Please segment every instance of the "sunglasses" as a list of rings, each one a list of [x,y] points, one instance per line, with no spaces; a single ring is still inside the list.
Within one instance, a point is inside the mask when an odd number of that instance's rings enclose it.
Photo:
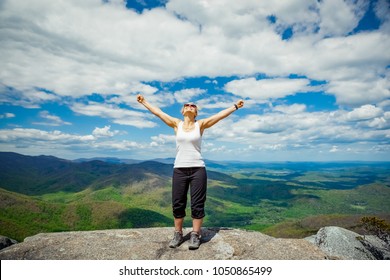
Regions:
[[[188,104],[184,104],[184,107],[189,107],[196,108],[198,107],[194,104],[192,104],[186,103]]]

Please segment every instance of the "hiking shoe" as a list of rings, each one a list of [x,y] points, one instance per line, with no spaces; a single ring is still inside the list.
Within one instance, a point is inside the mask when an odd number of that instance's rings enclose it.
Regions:
[[[196,232],[191,232],[189,243],[189,249],[191,250],[195,250],[199,248],[201,242],[200,239],[200,235]]]
[[[175,248],[179,246],[183,241],[184,240],[182,232],[175,231],[174,234],[174,236],[172,240],[170,241],[169,246],[171,248]]]

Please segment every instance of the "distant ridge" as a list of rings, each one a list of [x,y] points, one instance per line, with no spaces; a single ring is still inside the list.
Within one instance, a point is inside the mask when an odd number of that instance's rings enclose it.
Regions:
[[[124,163],[125,164],[136,164],[142,162],[143,162],[143,160],[129,159],[124,159],[112,157],[95,157],[91,158],[81,158],[73,160],[72,161],[77,163],[93,161],[101,161],[109,163],[120,164]]]
[[[145,173],[151,173],[158,177],[164,176],[170,178],[172,171],[172,166],[167,164],[154,162],[150,161],[131,164],[106,162],[98,160],[94,160],[77,162],[58,158],[51,156],[27,156],[15,153],[0,152],[0,187],[7,190],[29,195],[37,195],[59,191],[72,192],[77,192],[89,188],[97,189],[111,185],[126,185],[140,180],[150,179],[150,175]]]
[[[144,162],[157,162],[167,164],[173,164],[174,162],[174,158],[159,158],[143,160],[133,159],[128,159],[112,157],[94,157],[90,158],[81,158],[73,160],[71,161],[81,163],[79,162],[99,161],[108,162],[106,163],[125,164],[136,164]]]
[[[110,158],[98,158],[71,160],[62,159],[52,156],[29,156],[11,152],[0,152],[0,188],[19,193],[29,195],[39,195],[61,191],[68,192],[78,192],[88,188],[97,189],[112,185],[119,186],[123,186],[144,180],[150,180],[151,176],[157,178],[163,177],[165,180],[158,180],[160,185],[155,186],[166,185],[172,176],[173,162],[173,158],[148,160],[142,161],[138,160]],[[232,178],[225,174],[209,170],[209,178],[222,178],[231,182]]]
[[[307,169],[316,166],[320,167],[335,166],[339,167],[346,166],[352,166],[369,165],[390,167],[390,161],[246,161],[232,160],[222,161],[205,159],[206,165],[208,167],[220,169],[231,168],[239,169],[254,168],[270,168],[284,166],[295,168]],[[55,159],[69,162],[82,163],[82,162],[99,161],[116,164],[137,164],[143,162],[149,162],[153,161],[165,164],[173,164],[175,159],[173,158],[161,158],[143,159],[145,160],[127,158],[107,157],[101,157],[81,158],[70,160],[48,155],[37,155],[33,156],[29,155],[24,155],[13,152],[0,152],[0,159],[7,159],[7,157],[13,157],[18,156],[30,158]]]

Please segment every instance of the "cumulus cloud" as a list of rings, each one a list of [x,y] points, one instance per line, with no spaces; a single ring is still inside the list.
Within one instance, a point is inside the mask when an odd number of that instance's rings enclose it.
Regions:
[[[382,22],[382,24],[380,28],[385,32],[390,32],[390,5],[388,1],[386,0],[378,0],[374,8],[375,12],[377,16]]]
[[[358,108],[357,108],[350,112],[348,112],[346,118],[350,121],[354,121],[367,120],[372,119],[378,117],[383,114],[383,111],[379,108],[375,106],[371,105],[365,105]]]
[[[169,105],[173,103],[172,98],[166,94],[161,93],[156,96],[156,92],[158,92],[158,88],[142,83],[138,82],[134,82],[129,85],[126,92],[122,93],[120,92],[116,92],[106,98],[106,102],[117,104],[126,104],[132,107],[136,107],[139,109],[144,109],[144,106],[138,106],[138,103],[136,101],[136,95],[140,94],[145,96],[149,100],[159,106],[164,107]]]
[[[362,0],[356,1],[347,0],[349,1],[341,0],[328,0],[319,2],[320,27],[320,31],[324,36],[335,35],[343,35],[347,34],[351,31],[357,26],[359,21],[367,10],[370,2]]]
[[[285,97],[289,95],[293,95],[297,92],[306,91],[308,90],[308,86],[309,81],[306,79],[289,79],[283,78],[267,79],[257,80],[254,78],[246,78],[248,79],[235,80],[230,82],[225,85],[225,90],[239,96],[246,98],[251,98],[256,100],[260,102],[266,102],[270,99],[276,99]]]
[[[377,103],[382,101],[390,97],[390,80],[389,70],[384,78],[378,78],[374,80],[368,80],[336,79],[330,82],[328,88],[328,92],[334,94],[339,104],[343,104],[353,106],[355,107],[369,103]]]
[[[40,108],[42,104],[47,103],[59,101],[60,99],[56,94],[47,92],[33,88],[23,88],[17,89],[10,87],[6,86],[0,82],[0,103],[13,105],[16,106],[21,106],[27,108]]]
[[[33,129],[16,128],[11,130],[7,129],[1,130],[0,139],[1,142],[8,142],[21,143],[25,145],[35,145],[32,143],[36,143],[36,141],[46,141],[54,143],[70,144],[75,143],[86,142],[91,141],[95,139],[95,137],[91,135],[77,135],[64,133],[60,131],[56,130],[52,131],[48,131]]]
[[[185,89],[178,91],[175,92],[174,95],[175,98],[178,103],[183,103],[191,101],[194,98],[206,92],[204,89],[196,88],[191,88],[189,89]]]
[[[332,146],[332,147],[329,151],[330,153],[334,153],[339,151],[338,146]]]
[[[105,104],[94,102],[88,102],[87,104],[81,103],[76,103],[72,104],[71,108],[74,112],[82,115],[91,116],[95,116],[107,118],[118,124],[132,126],[140,128],[151,127],[157,126],[155,122],[146,120],[151,117],[150,114],[147,114],[132,110],[126,109],[121,108],[113,104]]]
[[[175,137],[174,135],[170,135],[160,134],[157,136],[152,136],[151,139],[152,141],[150,145],[153,146],[157,147],[158,146],[163,146],[167,144],[171,144],[175,143]]]
[[[306,109],[306,105],[304,104],[293,104],[289,106],[285,105],[279,105],[274,107],[273,110],[276,111],[284,113],[289,115],[290,114],[296,114],[304,112]]]
[[[239,119],[234,120],[228,119],[223,121],[205,132],[206,141],[210,140],[215,141],[223,141],[219,145],[226,143],[240,143],[240,145],[248,147],[247,154],[252,150],[263,151],[268,150],[291,151],[298,150],[304,153],[308,151],[315,152],[323,146],[324,153],[331,151],[335,152],[336,150],[346,152],[349,147],[357,145],[360,146],[360,150],[366,149],[370,149],[378,143],[382,143],[384,148],[389,143],[389,130],[383,127],[380,129],[367,129],[367,125],[363,125],[357,120],[367,120],[373,125],[383,126],[382,118],[384,119],[380,112],[370,106],[362,106],[361,110],[356,110],[352,115],[354,122],[348,119],[348,112],[343,111],[323,112],[307,112],[304,105],[296,104],[290,105],[275,106],[272,111],[266,112],[262,115],[251,114]],[[230,130],[225,130],[227,126]]]
[[[33,124],[40,125],[54,126],[71,125],[71,123],[69,122],[64,121],[58,116],[51,114],[47,111],[41,111],[39,114],[39,116],[45,121],[41,122],[33,122]]]
[[[39,154],[54,154],[61,153],[62,155],[67,154],[74,158],[79,156],[79,153],[108,150],[112,152],[115,151],[136,151],[145,147],[146,147],[146,144],[125,140],[120,141],[116,140],[105,140],[103,136],[110,136],[118,132],[111,132],[109,127],[100,128],[94,130],[92,135],[81,135],[65,133],[57,130],[49,131],[34,129],[17,128],[13,129],[4,129],[0,130],[0,142],[1,146],[12,150],[16,148],[28,154],[34,153]]]
[[[111,131],[111,126],[104,126],[103,128],[99,128],[97,127],[93,130],[92,135],[98,138],[101,137],[112,137],[120,132],[116,130],[115,131]]]
[[[112,2],[105,3],[99,0],[54,2],[47,0],[41,0],[25,6],[23,1],[3,1],[0,17],[2,23],[0,55],[4,67],[0,77],[2,83],[22,92],[36,88],[44,88],[58,95],[78,97],[92,93],[109,94],[126,94],[132,91],[134,83],[142,81],[169,81],[188,76],[206,75],[211,76],[250,75],[266,72],[269,76],[285,76],[291,73],[299,73],[311,78],[330,81],[331,91],[343,103],[362,104],[360,100],[350,99],[349,93],[344,97],[342,84],[358,82],[362,77],[376,77],[388,64],[390,57],[387,51],[389,44],[389,35],[380,31],[350,35],[346,37],[331,37],[346,34],[353,29],[367,8],[367,1],[328,0],[317,3],[310,1],[289,1],[283,4],[278,1],[241,1],[228,5],[223,1],[171,0],[164,8],[145,10],[142,14],[126,9],[125,5]],[[280,28],[292,26],[295,33],[287,43],[280,36]],[[375,100],[380,101],[389,96],[385,85],[379,85]],[[286,91],[275,91],[270,97],[285,96]],[[386,24],[389,19],[378,9],[377,13]],[[276,16],[276,24],[271,24],[268,19],[272,15]],[[291,85],[290,92],[296,90],[296,82]],[[23,99],[32,97],[31,93],[23,95]],[[372,79],[369,88],[376,83],[376,79]],[[55,98],[52,94],[40,98]],[[376,7],[385,5],[380,0]],[[359,90],[356,95],[364,95]],[[314,33],[319,27],[320,33]]]
[[[207,98],[202,99],[196,102],[201,109],[223,109],[227,108],[231,106],[238,101],[239,97],[223,95],[219,94],[220,95],[213,95]],[[256,102],[252,100],[245,100],[245,108],[249,108],[256,104]],[[200,116],[204,115],[203,114],[201,110],[200,112]]]

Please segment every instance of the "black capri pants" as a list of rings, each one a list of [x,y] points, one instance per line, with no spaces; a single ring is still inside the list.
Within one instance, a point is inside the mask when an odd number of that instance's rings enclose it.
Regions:
[[[190,168],[174,168],[172,182],[172,200],[173,216],[176,218],[183,218],[186,216],[187,194],[190,188],[191,206],[191,217],[195,219],[200,219],[205,216],[204,205],[205,207],[207,184],[207,175],[205,167],[192,167]]]

